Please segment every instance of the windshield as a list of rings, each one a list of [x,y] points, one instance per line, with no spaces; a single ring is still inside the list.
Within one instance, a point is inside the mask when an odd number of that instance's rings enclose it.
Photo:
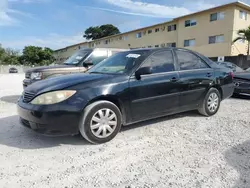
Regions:
[[[143,61],[147,53],[145,53],[149,50],[143,50],[138,51],[133,51],[121,52],[114,55],[98,64],[88,71],[90,73],[94,73],[121,74],[129,73],[135,66],[139,63]]]
[[[86,50],[81,50],[79,51],[74,54],[68,59],[64,62],[64,64],[69,65],[75,65],[77,64],[88,56],[91,52],[92,51]]]

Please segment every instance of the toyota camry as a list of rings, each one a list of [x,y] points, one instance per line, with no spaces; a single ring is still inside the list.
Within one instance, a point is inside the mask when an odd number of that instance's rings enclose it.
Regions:
[[[81,133],[82,136],[91,143],[103,143],[109,141],[115,137],[122,127],[137,122],[181,112],[192,110],[198,110],[202,115],[209,116],[216,114],[219,109],[221,101],[231,96],[234,89],[232,81],[234,76],[231,70],[226,68],[221,67],[204,56],[195,52],[186,49],[172,48],[159,48],[155,49],[137,49],[118,53],[103,61],[92,68],[86,73],[62,76],[48,79],[35,83],[27,87],[18,101],[18,111],[22,125],[46,135],[73,135]]]

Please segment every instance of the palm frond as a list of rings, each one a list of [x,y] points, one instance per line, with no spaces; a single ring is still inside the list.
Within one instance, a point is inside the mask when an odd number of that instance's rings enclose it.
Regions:
[[[238,34],[244,34],[248,31],[245,29],[240,29],[239,31],[238,29]]]
[[[243,36],[242,36],[235,38],[232,43],[234,43],[239,40],[243,40],[247,39]]]

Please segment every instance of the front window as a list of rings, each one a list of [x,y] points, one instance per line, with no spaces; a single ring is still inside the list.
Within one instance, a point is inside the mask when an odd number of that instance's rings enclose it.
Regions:
[[[88,65],[95,65],[99,63],[108,57],[108,51],[106,50],[94,50],[93,52],[88,59],[86,59],[85,63]]]
[[[81,50],[77,52],[65,61],[63,64],[68,65],[76,65],[81,61],[85,59],[91,52],[90,50]]]
[[[149,50],[141,50],[139,51],[133,51],[121,52],[114,55],[98,64],[88,71],[89,73],[93,73],[112,74],[126,74],[132,71],[133,68],[145,58],[146,55],[147,57],[147,51]]]

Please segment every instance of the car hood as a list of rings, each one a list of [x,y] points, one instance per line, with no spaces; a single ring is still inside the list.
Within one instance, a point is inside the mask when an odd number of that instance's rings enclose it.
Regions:
[[[84,83],[86,82],[87,83],[95,81],[104,80],[111,76],[112,75],[102,74],[96,74],[82,73],[78,73],[80,74],[75,74],[62,76],[54,77],[52,78],[39,81],[32,84],[25,89],[25,91],[36,94],[44,93],[46,92],[58,90],[62,90],[66,88],[71,87],[78,84]]]
[[[59,70],[67,68],[71,69],[73,68],[78,69],[80,68],[73,65],[56,65],[54,66],[43,66],[32,68],[26,71],[26,73],[36,72],[40,72],[51,71]]]
[[[234,79],[235,77],[235,79],[239,79],[250,80],[250,72],[244,72],[240,73],[235,73]]]

